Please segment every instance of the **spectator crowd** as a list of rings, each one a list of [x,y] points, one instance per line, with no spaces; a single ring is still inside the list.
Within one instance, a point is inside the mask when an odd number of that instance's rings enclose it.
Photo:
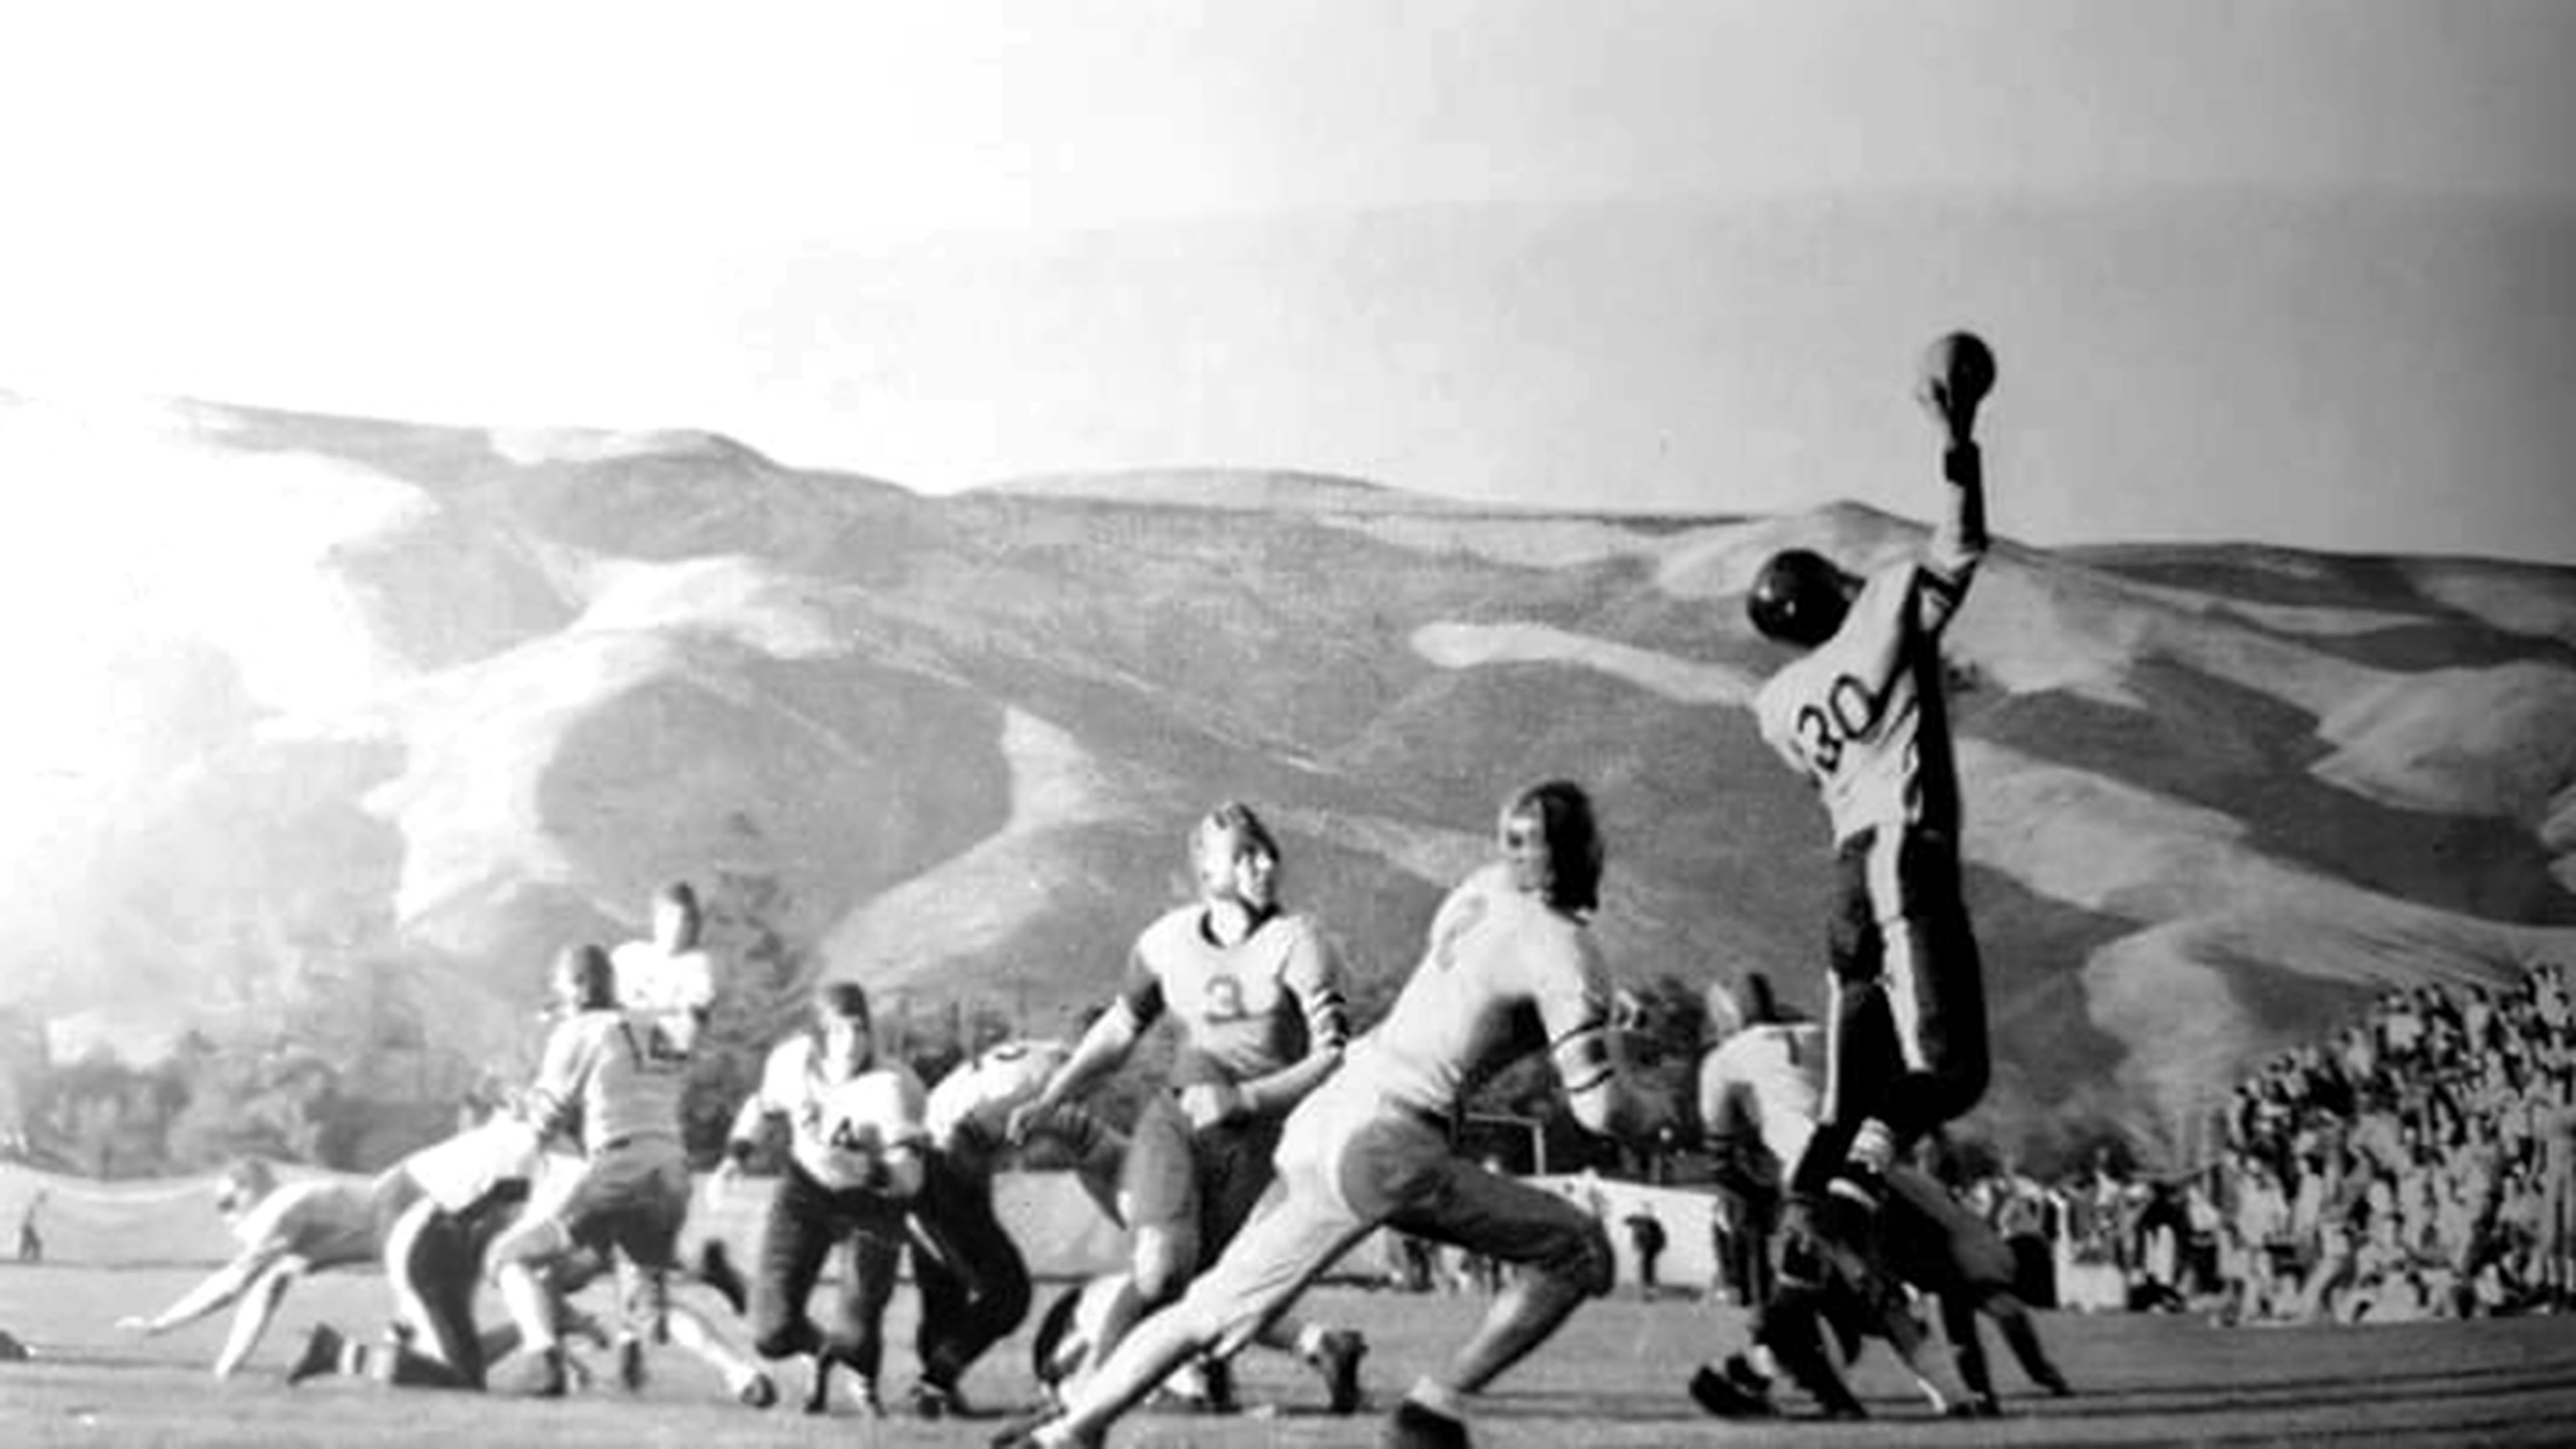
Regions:
[[[2384,993],[2355,1021],[2323,1041],[2285,1051],[2236,1084],[2225,1107],[2218,1161],[2175,1179],[2131,1179],[2105,1152],[2087,1173],[2052,1187],[2006,1173],[1976,1184],[1971,1195],[2009,1241],[2045,1257],[2055,1300],[2086,1308],[2208,1309],[2226,1323],[2376,1322],[2562,1311],[2576,1305],[2576,1019],[2563,966],[2543,962],[2511,986],[2430,984]]]

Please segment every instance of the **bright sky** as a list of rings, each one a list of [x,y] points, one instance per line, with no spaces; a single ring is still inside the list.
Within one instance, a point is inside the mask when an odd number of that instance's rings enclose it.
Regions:
[[[2006,361],[1997,460],[2057,484],[1999,523],[2030,538],[2257,537],[2318,546],[2498,552],[2576,562],[2576,283],[2561,277],[2576,197],[2576,4],[2483,0],[1662,4],[1515,0],[718,4],[107,4],[10,7],[0,22],[0,134],[9,204],[0,235],[0,390],[165,395],[440,421],[715,427],[785,459],[945,490],[1015,473],[1185,463],[1315,467],[1438,492],[1622,506],[1773,509],[1849,494],[1905,509],[1922,442],[1886,404],[1921,338],[1964,319],[1991,330]],[[2350,193],[2405,203],[2353,222],[2312,206],[2272,230],[2205,197]]]

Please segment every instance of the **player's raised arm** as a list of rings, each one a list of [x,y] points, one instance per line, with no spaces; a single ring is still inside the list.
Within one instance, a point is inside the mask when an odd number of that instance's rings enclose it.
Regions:
[[[1994,386],[1996,371],[1991,350],[1974,334],[1959,331],[1937,339],[1923,358],[1917,396],[1944,431],[1943,474],[1949,485],[1947,505],[1935,526],[1924,563],[1930,586],[1923,591],[1921,607],[1926,630],[1937,631],[1957,608],[1988,545],[1981,451],[1973,436],[1976,409]]]

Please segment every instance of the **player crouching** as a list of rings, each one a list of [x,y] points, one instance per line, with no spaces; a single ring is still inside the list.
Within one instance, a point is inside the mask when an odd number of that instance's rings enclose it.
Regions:
[[[819,989],[813,1028],[778,1045],[767,1060],[760,1087],[736,1115],[721,1176],[730,1182],[757,1149],[762,1125],[776,1119],[790,1124],[787,1166],[771,1197],[751,1298],[755,1351],[768,1360],[810,1355],[813,1365],[805,1411],[826,1412],[833,1365],[847,1365],[856,1376],[854,1396],[865,1413],[883,1414],[877,1381],[883,1350],[882,1324],[907,1240],[906,1218],[924,1178],[925,1092],[908,1066],[876,1061],[867,995],[855,981],[831,981]],[[850,1249],[832,1327],[819,1329],[805,1307],[832,1250],[844,1244]]]

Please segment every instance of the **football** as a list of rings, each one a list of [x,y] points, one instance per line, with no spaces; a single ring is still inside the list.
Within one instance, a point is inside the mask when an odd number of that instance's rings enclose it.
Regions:
[[[1994,386],[1997,376],[1995,357],[1988,345],[1973,332],[1954,331],[1937,338],[1927,349],[1922,359],[1918,388],[1926,403],[1944,414],[1970,414]]]

